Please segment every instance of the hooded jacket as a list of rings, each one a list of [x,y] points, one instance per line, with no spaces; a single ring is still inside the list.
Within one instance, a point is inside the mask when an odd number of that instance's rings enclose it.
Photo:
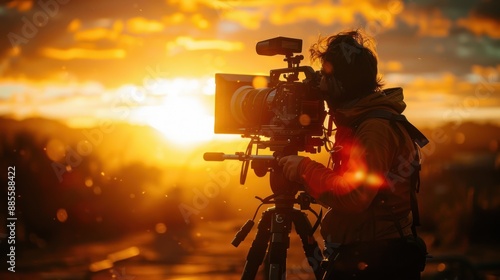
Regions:
[[[355,128],[350,127],[365,114],[373,110],[383,110],[400,115],[406,107],[401,88],[393,88],[369,95],[348,106],[337,109],[334,115],[337,128],[334,157],[339,157],[333,170],[307,158],[301,161],[298,168],[307,192],[321,203],[329,208],[321,224],[321,233],[326,242],[331,243],[350,244],[356,242],[369,241],[401,237],[396,222],[405,236],[411,234],[412,217],[410,203],[410,176],[413,170],[415,147],[410,137],[401,124],[382,118],[369,118],[363,121]]]

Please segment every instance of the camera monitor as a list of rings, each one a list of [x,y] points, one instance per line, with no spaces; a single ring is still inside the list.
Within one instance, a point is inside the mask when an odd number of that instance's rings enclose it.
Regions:
[[[293,55],[295,53],[301,53],[302,49],[302,40],[298,39],[283,37],[274,38],[258,42],[256,45],[256,51],[258,55],[273,56],[279,54],[289,56]]]

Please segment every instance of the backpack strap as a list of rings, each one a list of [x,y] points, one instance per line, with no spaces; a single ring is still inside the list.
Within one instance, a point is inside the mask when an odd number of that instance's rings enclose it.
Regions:
[[[351,127],[355,130],[359,127],[359,125],[367,119],[374,118],[380,118],[390,120],[392,125],[397,122],[401,123],[409,134],[412,140],[421,148],[422,148],[429,143],[429,141],[422,132],[419,131],[414,125],[410,123],[404,115],[400,114],[394,114],[388,111],[382,110],[372,110],[358,118],[349,125]]]

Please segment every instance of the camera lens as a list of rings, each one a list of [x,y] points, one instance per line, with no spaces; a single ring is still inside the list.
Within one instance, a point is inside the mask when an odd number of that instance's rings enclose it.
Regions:
[[[238,122],[243,125],[255,127],[267,122],[274,116],[270,110],[270,105],[274,97],[276,90],[273,88],[262,88],[256,89],[250,86],[242,86],[235,91],[231,99],[230,108],[233,118]]]

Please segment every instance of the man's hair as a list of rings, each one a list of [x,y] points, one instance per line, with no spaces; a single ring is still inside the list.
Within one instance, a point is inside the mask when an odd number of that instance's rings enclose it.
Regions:
[[[349,99],[361,97],[381,90],[383,83],[378,75],[377,66],[377,59],[373,40],[357,29],[352,31],[345,31],[329,37],[319,38],[317,43],[313,44],[310,49],[311,60],[315,61],[319,59],[322,63],[327,61],[333,65],[334,71],[334,76],[341,84]]]

